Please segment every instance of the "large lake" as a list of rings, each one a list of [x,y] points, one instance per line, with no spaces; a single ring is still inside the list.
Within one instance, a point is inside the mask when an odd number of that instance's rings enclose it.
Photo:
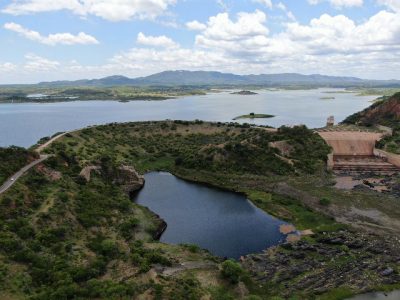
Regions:
[[[145,206],[162,217],[168,225],[160,240],[166,243],[178,244],[183,243],[195,244],[205,249],[216,255],[223,257],[238,258],[243,255],[259,252],[267,248],[285,240],[286,236],[280,233],[279,226],[285,223],[269,215],[256,207],[242,195],[188,182],[177,178],[169,173],[159,172],[153,172],[145,175],[146,183],[144,187],[135,197],[136,203]]]
[[[394,291],[385,293],[381,292],[374,292],[366,294],[359,295],[348,299],[349,300],[399,300],[400,298],[400,290],[398,290]]]
[[[163,101],[134,101],[127,103],[122,103],[115,101],[83,101],[55,103],[0,104],[0,146],[17,145],[27,147],[37,142],[41,137],[53,135],[57,132],[78,129],[86,126],[117,122],[173,119],[190,120],[200,119],[208,121],[230,121],[236,116],[253,112],[271,114],[277,116],[275,118],[254,120],[252,123],[277,127],[284,125],[304,124],[311,128],[324,126],[329,115],[334,115],[337,121],[341,121],[347,116],[370,105],[375,96],[360,97],[350,93],[340,93],[341,90],[323,89],[316,90],[304,90],[288,91],[284,90],[270,91],[259,91],[257,95],[246,96],[238,95],[232,95],[228,92],[216,93],[200,96],[193,96]],[[322,100],[321,97],[336,97],[331,100]],[[327,91],[333,91],[338,93],[327,93]],[[243,122],[250,122],[250,120],[243,120]]]

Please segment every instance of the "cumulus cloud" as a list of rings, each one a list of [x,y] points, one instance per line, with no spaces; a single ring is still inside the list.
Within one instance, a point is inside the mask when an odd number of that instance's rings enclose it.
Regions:
[[[3,73],[12,71],[16,70],[17,66],[16,65],[12,63],[7,62],[5,63],[0,63],[0,73]]]
[[[246,13],[242,12],[237,14],[236,20],[231,20],[228,13],[221,13],[215,16],[209,18],[206,28],[198,35],[196,37],[196,45],[200,47],[218,49],[222,49],[228,52],[236,52],[244,54],[251,52],[257,48],[266,44],[269,31],[265,25],[266,19],[266,14],[259,10],[257,10],[253,13]]]
[[[83,45],[94,44],[98,44],[97,39],[92,36],[85,33],[81,32],[76,35],[69,33],[62,33],[50,34],[46,36],[41,35],[39,32],[28,29],[18,24],[10,22],[12,23],[6,23],[4,26],[5,29],[16,32],[22,36],[33,41],[40,42],[40,43],[53,46],[58,44],[67,45],[72,45],[79,44]]]
[[[157,47],[171,48],[175,48],[179,45],[176,43],[171,39],[163,35],[161,36],[147,36],[141,32],[140,32],[137,37],[137,43],[143,45]]]
[[[186,23],[186,27],[190,30],[203,30],[207,28],[208,27],[204,24],[199,22],[200,21],[194,20],[190,22],[188,22]]]
[[[45,12],[65,10],[71,11],[73,13],[82,16],[92,15],[111,21],[125,21],[134,18],[148,18],[153,19],[166,11],[170,5],[175,4],[177,0],[55,0],[15,0],[5,8],[1,12],[14,15],[20,15]]]
[[[57,69],[60,65],[59,61],[50,60],[34,54],[28,54],[24,56],[27,61],[24,66],[23,66],[25,70],[32,72],[40,72],[53,71]]]
[[[348,7],[359,7],[363,5],[363,0],[308,0],[309,3],[313,5],[319,4],[320,3],[326,1],[330,2],[331,5],[337,8]]]
[[[380,52],[398,50],[400,41],[400,18],[398,14],[385,11],[381,11],[364,22],[357,25],[354,21],[343,15],[333,16],[325,14],[318,18],[311,20],[310,25],[301,25],[297,23],[288,24],[287,30],[285,34],[288,39],[295,42],[310,54],[354,53],[379,51]]]
[[[293,21],[297,20],[296,19],[293,13],[287,9],[287,7],[281,2],[279,2],[276,6],[276,7],[284,12],[288,18],[289,19]]]
[[[396,12],[400,12],[400,0],[378,0],[378,2],[379,4],[387,6],[390,9]]]
[[[273,4],[271,0],[253,0],[253,2],[259,3],[266,6],[267,7],[271,9],[273,6]]]

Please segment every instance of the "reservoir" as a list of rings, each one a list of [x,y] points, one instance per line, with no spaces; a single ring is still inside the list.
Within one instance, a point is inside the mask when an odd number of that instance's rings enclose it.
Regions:
[[[242,195],[213,188],[185,181],[174,176],[169,173],[159,172],[153,172],[145,175],[146,183],[143,189],[136,195],[135,202],[150,209],[164,219],[168,225],[160,240],[161,242],[175,244],[194,244],[209,251],[214,255],[238,259],[241,256],[252,253],[256,253],[285,240],[286,236],[280,233],[279,226],[286,223],[269,215],[256,207]]]
[[[381,292],[376,292],[359,295],[349,299],[347,300],[399,300],[400,298],[400,290],[396,290],[394,291],[385,293]]]
[[[316,89],[314,90],[267,90],[257,91],[258,95],[233,95],[228,91],[200,96],[190,96],[162,101],[133,101],[126,103],[121,103],[117,101],[77,101],[53,103],[38,103],[0,104],[0,146],[7,146],[14,145],[28,147],[36,143],[40,138],[53,135],[58,132],[79,129],[91,125],[98,125],[115,122],[143,121],[172,119],[179,120],[196,120],[230,122],[234,118],[244,114],[255,113],[276,115],[270,119],[237,120],[242,122],[279,127],[283,125],[293,125],[304,124],[311,128],[324,127],[328,116],[334,115],[337,122],[342,120],[346,117],[367,107],[376,96],[360,97],[353,93],[347,93],[339,89]],[[334,98],[326,101],[327,96]]]

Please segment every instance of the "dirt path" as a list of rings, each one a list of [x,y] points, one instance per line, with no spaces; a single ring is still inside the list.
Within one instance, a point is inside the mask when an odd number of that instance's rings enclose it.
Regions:
[[[167,276],[172,276],[176,274],[187,270],[202,269],[214,269],[216,268],[216,264],[211,262],[184,262],[177,266],[166,268],[161,271],[161,274]]]
[[[65,132],[53,137],[45,143],[39,146],[34,150],[39,153],[40,153],[46,148],[49,146],[55,141],[62,137],[68,133],[72,132],[73,131],[68,131],[66,132]]]

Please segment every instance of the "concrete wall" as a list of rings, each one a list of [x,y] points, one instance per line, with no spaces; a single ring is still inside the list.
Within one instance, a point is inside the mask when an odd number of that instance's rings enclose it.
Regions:
[[[334,157],[333,152],[329,154],[328,153],[327,164],[327,169],[328,171],[332,171],[334,166]]]
[[[374,155],[379,157],[383,157],[387,159],[388,162],[398,167],[400,167],[400,155],[395,154],[384,151],[380,149],[374,149]]]
[[[326,142],[326,143],[332,147],[334,155],[342,155],[347,156],[351,155],[366,156],[372,156],[375,146],[376,141],[382,137],[381,133],[362,132],[354,131],[336,131],[338,132],[333,131],[331,132],[319,132],[319,134]]]

